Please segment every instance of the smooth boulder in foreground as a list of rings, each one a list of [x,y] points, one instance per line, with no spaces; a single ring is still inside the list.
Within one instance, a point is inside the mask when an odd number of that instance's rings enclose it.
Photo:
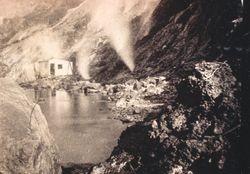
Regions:
[[[57,152],[57,148],[54,142],[54,140],[49,131],[47,122],[44,115],[42,113],[39,106],[34,103],[26,97],[23,89],[19,87],[16,83],[9,79],[0,79],[0,173],[7,174],[45,174],[56,174],[60,172],[60,167]]]

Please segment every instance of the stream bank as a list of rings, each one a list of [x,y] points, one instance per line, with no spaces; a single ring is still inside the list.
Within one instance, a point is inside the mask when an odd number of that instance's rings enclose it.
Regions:
[[[105,97],[98,94],[92,94],[86,95],[83,93],[75,92],[71,92],[63,90],[57,90],[53,91],[50,89],[35,90],[29,89],[31,90],[26,90],[29,96],[38,102],[41,109],[47,120],[50,131],[54,137],[57,145],[58,145],[61,158],[61,163],[98,163],[103,161],[108,158],[114,148],[117,144],[117,141],[122,131],[128,126],[117,120],[109,119],[112,114],[111,110],[109,108],[110,103]]]
[[[241,125],[240,120],[239,89],[240,85],[234,76],[231,68],[227,63],[215,61],[211,62],[201,61],[193,64],[187,71],[183,70],[183,76],[179,77],[174,77],[169,80],[163,76],[148,77],[144,79],[130,79],[124,83],[116,84],[104,84],[85,82],[75,82],[68,90],[72,92],[88,88],[88,93],[98,92],[112,102],[111,108],[114,116],[110,118],[118,119],[126,123],[132,123],[120,136],[118,143],[107,160],[98,164],[89,164],[69,163],[62,166],[64,174],[83,173],[99,174],[106,173],[110,174],[117,173],[140,173],[144,174],[159,173],[168,173],[172,174],[181,173],[203,173],[207,171],[211,173],[218,173],[229,172],[237,173],[239,170],[238,156],[235,149],[239,148],[239,129]]]

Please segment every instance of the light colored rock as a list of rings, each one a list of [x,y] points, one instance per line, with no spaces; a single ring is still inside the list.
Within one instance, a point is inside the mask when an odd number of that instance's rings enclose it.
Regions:
[[[173,117],[173,121],[172,125],[173,129],[177,129],[175,130],[179,131],[185,127],[185,122],[186,124],[187,120],[184,114],[182,115],[177,115]]]
[[[47,122],[38,105],[36,105],[27,98],[24,91],[14,82],[9,79],[0,79],[0,173],[7,174],[55,174],[60,173],[60,168],[57,153],[57,148],[49,131]]]
[[[172,167],[172,169],[170,173],[171,174],[183,174],[184,172],[183,171],[183,167],[179,165],[175,165],[177,166]]]
[[[152,123],[152,127],[153,129],[157,129],[158,128],[158,124],[156,120],[155,119]]]
[[[232,76],[231,77],[233,78],[229,79],[225,79],[226,75],[233,73],[228,64],[224,63],[216,62],[207,62],[203,61],[202,63],[196,64],[195,70],[196,69],[201,75],[203,80],[206,82],[204,87],[203,88],[204,93],[207,93],[210,98],[215,99],[218,97],[223,93],[225,89],[234,85],[236,81],[236,78]]]
[[[125,152],[126,153],[119,154],[118,156],[114,156],[110,158],[105,162],[98,165],[94,167],[90,173],[93,174],[115,174],[126,173],[126,168],[127,168],[131,166],[131,162],[134,158],[134,157]]]

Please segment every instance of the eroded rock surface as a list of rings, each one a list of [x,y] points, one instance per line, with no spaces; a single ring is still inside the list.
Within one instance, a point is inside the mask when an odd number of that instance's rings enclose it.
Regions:
[[[38,105],[30,101],[24,94],[24,92],[16,83],[9,79],[0,79],[0,173],[9,174],[57,174],[60,172],[60,168],[57,148],[51,135],[48,128],[47,122]]]
[[[158,112],[161,107],[165,105],[171,101],[171,95],[168,95],[174,90],[164,76],[160,76],[158,77],[146,77],[148,78],[138,80],[134,79],[129,80],[124,83],[120,84],[110,85],[105,85],[102,93],[110,98],[111,101],[115,102],[115,106],[112,109],[114,114],[114,118],[121,120],[124,122],[136,122],[143,121],[147,117],[149,113],[153,113]]]
[[[173,101],[171,107],[166,106],[154,117],[148,117],[143,121],[132,126],[122,133],[119,143],[108,160],[92,169],[92,173],[141,173],[145,174],[158,173],[182,174],[203,173],[237,173],[239,169],[238,157],[236,151],[234,150],[237,146],[240,124],[240,109],[237,97],[237,91],[238,87],[236,81],[228,64],[219,62],[202,62],[195,64],[193,71],[183,79],[178,81],[175,85],[177,92],[173,95],[177,96],[175,101]],[[200,96],[198,101],[195,97]]]
[[[233,30],[232,25],[234,24],[231,22],[239,16],[240,5],[240,1],[224,0],[220,2],[200,0],[177,1],[173,0],[161,0],[158,6],[154,12],[152,28],[150,32],[145,38],[135,41],[135,54],[134,54],[136,65],[134,72],[130,73],[128,69],[123,64],[114,50],[109,45],[97,52],[97,62],[92,62],[90,75],[98,82],[110,82],[125,81],[131,78],[144,78],[150,76],[163,75],[171,78],[181,69],[186,62],[213,59],[218,58],[222,52],[222,50],[216,48],[218,47],[223,48],[225,43],[233,40],[229,37]],[[232,57],[231,60],[236,62],[238,58]]]

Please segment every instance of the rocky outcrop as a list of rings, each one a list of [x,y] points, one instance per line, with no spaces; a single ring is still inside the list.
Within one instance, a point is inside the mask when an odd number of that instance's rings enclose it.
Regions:
[[[16,84],[9,79],[0,79],[0,150],[0,173],[9,174],[36,174],[40,173],[49,174],[58,174],[60,171],[60,167],[58,159],[57,148],[51,135],[48,128],[47,122],[38,105],[32,102],[24,95],[24,91]]]
[[[204,62],[206,61],[195,64],[191,74],[180,80],[175,83],[176,91],[173,95],[176,95],[176,100],[171,103],[171,107],[165,106],[158,114],[153,117],[148,117],[143,121],[132,126],[122,133],[119,143],[108,160],[92,169],[92,173],[141,173],[145,174],[158,173],[164,173],[175,174],[180,173],[184,174],[199,173],[238,173],[240,165],[238,161],[239,159],[236,149],[238,147],[240,122],[240,111],[239,102],[237,98],[239,87],[235,78],[232,74],[231,68],[226,63],[216,62]]]
[[[162,76],[158,77],[149,77],[145,79],[138,80],[134,79],[129,80],[124,83],[120,84],[105,85],[102,91],[102,95],[107,95],[110,100],[116,104],[111,108],[114,114],[114,118],[118,119],[126,123],[143,121],[148,115],[150,113],[152,114],[159,111],[159,110],[163,105],[167,105],[172,99],[170,93],[174,90],[166,79],[165,77]]]
[[[91,74],[94,79],[101,82],[113,82],[126,80],[132,77],[135,78],[144,78],[148,76],[162,75],[171,77],[180,69],[182,69],[184,64],[191,61],[215,59],[219,57],[222,51],[216,47],[222,48],[226,42],[231,41],[229,36],[233,29],[233,25],[232,21],[240,16],[239,9],[240,1],[224,0],[218,2],[211,0],[207,1],[203,0],[190,0],[186,1],[166,0],[161,0],[160,4],[155,10],[153,17],[153,25],[150,33],[142,39],[135,42],[135,54],[134,56],[136,64],[135,71],[131,74],[118,58],[119,56],[113,51],[111,47],[107,46],[102,50],[97,52],[97,58],[101,61],[93,63]],[[238,58],[232,57],[232,61]]]
[[[91,64],[91,70],[90,75],[98,82],[127,82],[126,86],[133,90],[121,93],[125,89],[122,85],[106,86],[100,85],[100,91],[111,92],[111,96],[116,95],[112,100],[117,100],[117,106],[124,109],[127,115],[132,107],[131,118],[126,120],[138,122],[122,133],[119,143],[108,160],[98,165],[75,165],[63,167],[65,173],[141,173],[146,174],[157,173],[182,174],[203,173],[240,173],[238,150],[239,129],[241,125],[238,86],[240,63],[243,51],[250,48],[233,48],[242,44],[243,39],[233,36],[236,28],[232,22],[240,17],[240,1],[226,0],[217,1],[213,0],[161,0],[159,5],[154,14],[153,28],[145,38],[134,37],[135,57],[136,65],[135,70],[132,74],[121,60],[109,42],[103,41],[97,42],[97,47],[95,51],[94,60]],[[84,24],[89,21],[79,14],[77,8],[52,29],[65,37],[64,42],[69,44],[68,38],[77,38],[79,42],[86,29]],[[143,81],[149,76],[164,76],[168,83],[160,94],[145,96],[152,88],[154,93],[157,86],[155,81],[144,86]],[[165,104],[159,111],[145,115],[138,107],[141,103],[148,105],[148,97],[151,101],[155,99]],[[140,19],[136,18],[131,22],[136,36]],[[82,84],[74,84],[77,90],[86,86]],[[243,43],[248,43],[249,34],[245,34]],[[71,53],[82,47],[76,43],[76,48],[72,48]],[[18,53],[9,55],[20,55],[18,44],[15,49]],[[71,80],[62,85],[72,86]],[[244,75],[249,74],[249,71],[243,71]],[[124,118],[119,117],[123,113],[118,113],[119,120]],[[12,63],[11,59],[1,56],[8,60]],[[248,107],[246,101],[243,106]],[[22,65],[17,61],[16,65]],[[139,79],[137,80],[127,81],[131,79]],[[140,116],[140,118],[134,117],[134,115]]]
[[[9,2],[2,2],[1,10],[0,27],[0,48],[6,44],[13,38],[18,32],[25,30],[33,26],[40,25],[46,25],[51,26],[58,22],[67,12],[67,10],[75,7],[80,4],[83,0],[74,0],[70,1],[62,0],[57,0],[49,1],[43,0],[39,2],[35,1]],[[2,12],[6,11],[7,13]]]
[[[110,46],[114,53],[120,55],[128,65],[133,63],[127,60],[131,56],[125,56],[130,49],[130,44],[124,44],[121,49],[116,46],[134,39],[130,37],[130,30],[136,31],[132,35],[136,38],[141,38],[148,34],[150,27],[152,13],[159,2],[150,0],[144,1],[139,0],[122,2],[115,5],[111,2],[107,1],[98,2],[87,0],[81,0],[65,1],[55,0],[59,4],[50,6],[44,9],[39,6],[31,13],[26,16],[15,19],[3,20],[4,24],[0,28],[0,61],[10,67],[10,71],[6,76],[14,79],[20,82],[25,82],[35,80],[37,71],[35,63],[41,61],[48,60],[52,58],[58,58],[71,59],[76,61],[75,67],[84,78],[89,79],[88,65],[92,59],[99,59],[96,55],[97,50],[104,50],[108,49],[106,45]],[[102,18],[113,18],[109,22],[120,21],[114,23],[106,24]],[[122,35],[125,40],[120,40],[114,41]],[[129,28],[130,22],[135,24]],[[108,13],[101,12],[102,10],[110,12]],[[53,48],[53,52],[49,49],[46,48]],[[130,65],[130,69],[134,66]],[[36,42],[40,40],[43,42]],[[76,6],[76,8],[71,8]]]

